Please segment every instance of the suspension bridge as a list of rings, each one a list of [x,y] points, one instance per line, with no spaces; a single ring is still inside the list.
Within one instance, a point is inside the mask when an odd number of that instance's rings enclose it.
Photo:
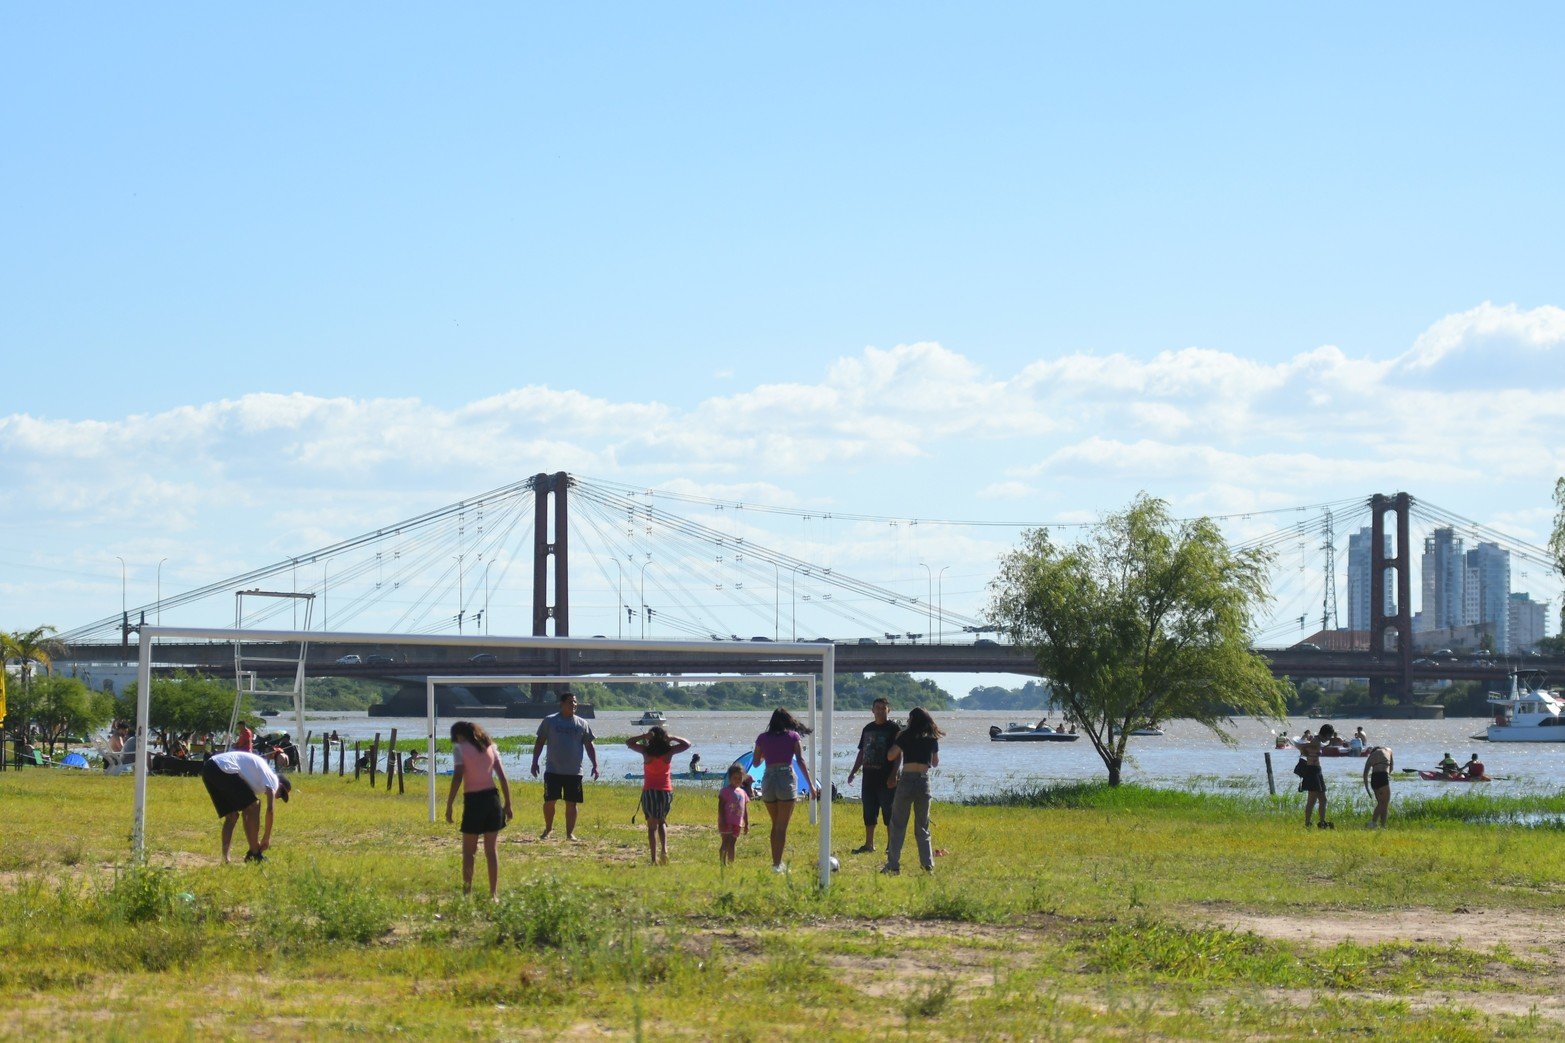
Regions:
[[[64,632],[68,662],[110,662],[128,655],[130,639],[143,624],[385,633],[728,640],[749,642],[748,654],[723,658],[724,668],[752,673],[773,669],[766,642],[834,642],[839,670],[1034,674],[1031,658],[993,639],[983,608],[996,560],[1029,528],[1087,531],[1093,523],[904,518],[733,501],[555,473],[530,478],[310,551],[102,617]],[[1545,601],[1559,593],[1548,551],[1403,493],[1218,517],[1237,549],[1264,549],[1272,559],[1272,609],[1257,628],[1257,643],[1280,674],[1369,678],[1381,690],[1402,689],[1420,677],[1493,677],[1493,660],[1421,662],[1411,640],[1414,550],[1437,528],[1506,550],[1513,565],[1511,586]],[[407,678],[430,672],[685,672],[718,668],[703,657],[676,661],[664,653],[572,652],[569,665],[538,656],[496,657],[480,649],[341,646],[324,639],[307,650],[310,674]],[[1372,606],[1359,631],[1345,632],[1338,606],[1345,535],[1360,528],[1373,530]],[[158,647],[159,664],[221,671],[233,665],[226,646],[166,644]],[[1362,636],[1320,643],[1307,638],[1344,633]]]

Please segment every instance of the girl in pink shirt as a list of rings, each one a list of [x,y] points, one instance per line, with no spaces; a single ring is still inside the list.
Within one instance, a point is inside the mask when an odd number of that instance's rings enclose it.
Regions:
[[[470,894],[477,843],[480,835],[484,841],[491,900],[496,897],[498,872],[497,847],[498,833],[512,817],[511,800],[507,778],[492,739],[480,725],[467,721],[456,721],[450,727],[454,758],[454,770],[446,807],[446,822],[453,822],[453,805],[458,788],[464,789],[464,810],[460,829],[463,843],[463,877],[464,895]],[[503,793],[503,807],[496,789],[496,778]]]
[[[644,756],[644,782],[641,800],[641,809],[646,821],[652,864],[667,863],[666,836],[666,821],[671,810],[673,796],[672,777],[672,757],[689,749],[691,744],[683,738],[669,735],[662,726],[653,726],[644,734],[627,740],[626,747]]]
[[[736,856],[736,842],[741,830],[747,835],[749,827],[748,815],[749,791],[745,781],[747,777],[742,765],[735,763],[728,768],[726,786],[720,791],[718,825],[720,836],[720,864],[732,864]]]

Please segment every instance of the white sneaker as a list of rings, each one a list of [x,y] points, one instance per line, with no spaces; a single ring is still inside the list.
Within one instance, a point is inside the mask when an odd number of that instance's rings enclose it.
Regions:
[[[779,873],[779,874],[788,872],[786,863],[779,863],[772,866],[774,873]]]

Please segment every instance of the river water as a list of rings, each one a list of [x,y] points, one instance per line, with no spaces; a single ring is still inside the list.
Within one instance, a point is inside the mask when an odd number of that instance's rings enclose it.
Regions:
[[[995,743],[988,738],[989,726],[1030,719],[1013,712],[953,711],[935,715],[946,736],[941,742],[941,766],[930,776],[935,797],[952,800],[1051,783],[1101,780],[1107,776],[1101,761],[1085,738],[1072,743]],[[1162,737],[1132,737],[1123,780],[1164,788],[1216,790],[1262,794],[1267,791],[1265,754],[1271,752],[1278,791],[1296,789],[1292,752],[1272,750],[1274,723],[1241,718],[1232,727],[1238,745],[1227,747],[1207,729],[1191,721],[1168,721]],[[1448,751],[1461,763],[1475,751],[1496,780],[1479,788],[1493,795],[1549,794],[1565,788],[1565,743],[1492,744],[1470,739],[1487,727],[1486,719],[1460,718],[1439,720],[1334,721],[1345,736],[1361,724],[1372,742],[1392,746],[1397,768],[1431,768]],[[669,712],[669,731],[690,740],[708,770],[719,770],[749,748],[768,715],[744,711]],[[425,735],[424,718],[371,718],[361,712],[308,712],[305,722],[317,743],[321,734],[335,729],[348,742],[388,736],[394,726],[401,740]],[[853,761],[860,727],[870,719],[867,713],[856,711],[836,715],[832,777],[846,795],[845,777]],[[626,773],[640,772],[640,758],[619,743],[598,743],[603,780],[624,783]],[[1357,758],[1322,759],[1329,786],[1359,791],[1363,761]],[[631,724],[640,711],[601,711],[592,722],[596,735],[628,737],[644,730]],[[482,725],[496,736],[532,735],[537,721],[484,719]],[[1398,771],[1396,781],[1432,795],[1463,785],[1421,781]],[[291,714],[269,719],[262,731],[291,729]],[[1287,723],[1292,734],[1319,727],[1322,721],[1295,719]],[[520,778],[530,760],[507,758],[507,769]],[[436,727],[445,736],[450,720],[442,718]],[[685,769],[683,756],[675,769]]]

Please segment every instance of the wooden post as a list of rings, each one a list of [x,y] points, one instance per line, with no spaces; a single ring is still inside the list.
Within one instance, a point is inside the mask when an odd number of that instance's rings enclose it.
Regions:
[[[399,757],[397,763],[397,769],[398,791],[399,795],[405,793],[403,759]]]
[[[361,760],[360,749],[360,742],[356,740],[354,745],[355,751],[355,782],[360,778],[360,764]]]
[[[1276,791],[1271,754],[1269,751],[1264,754],[1267,779],[1270,795],[1276,796]]]
[[[395,770],[399,760],[396,746],[397,736],[397,730],[394,726],[391,730],[389,740],[386,789],[390,792],[395,776]]]
[[[381,742],[380,732],[377,732],[371,746],[368,765],[370,784],[372,788],[377,784],[378,760]]]
[[[322,736],[322,774],[329,774],[330,768],[331,744],[329,733]]]
[[[343,777],[345,773],[345,754],[346,746],[345,742],[339,740],[338,746],[339,760],[339,777]]]
[[[306,770],[308,774],[313,774],[316,752],[313,746],[309,746],[309,750],[308,765]]]

